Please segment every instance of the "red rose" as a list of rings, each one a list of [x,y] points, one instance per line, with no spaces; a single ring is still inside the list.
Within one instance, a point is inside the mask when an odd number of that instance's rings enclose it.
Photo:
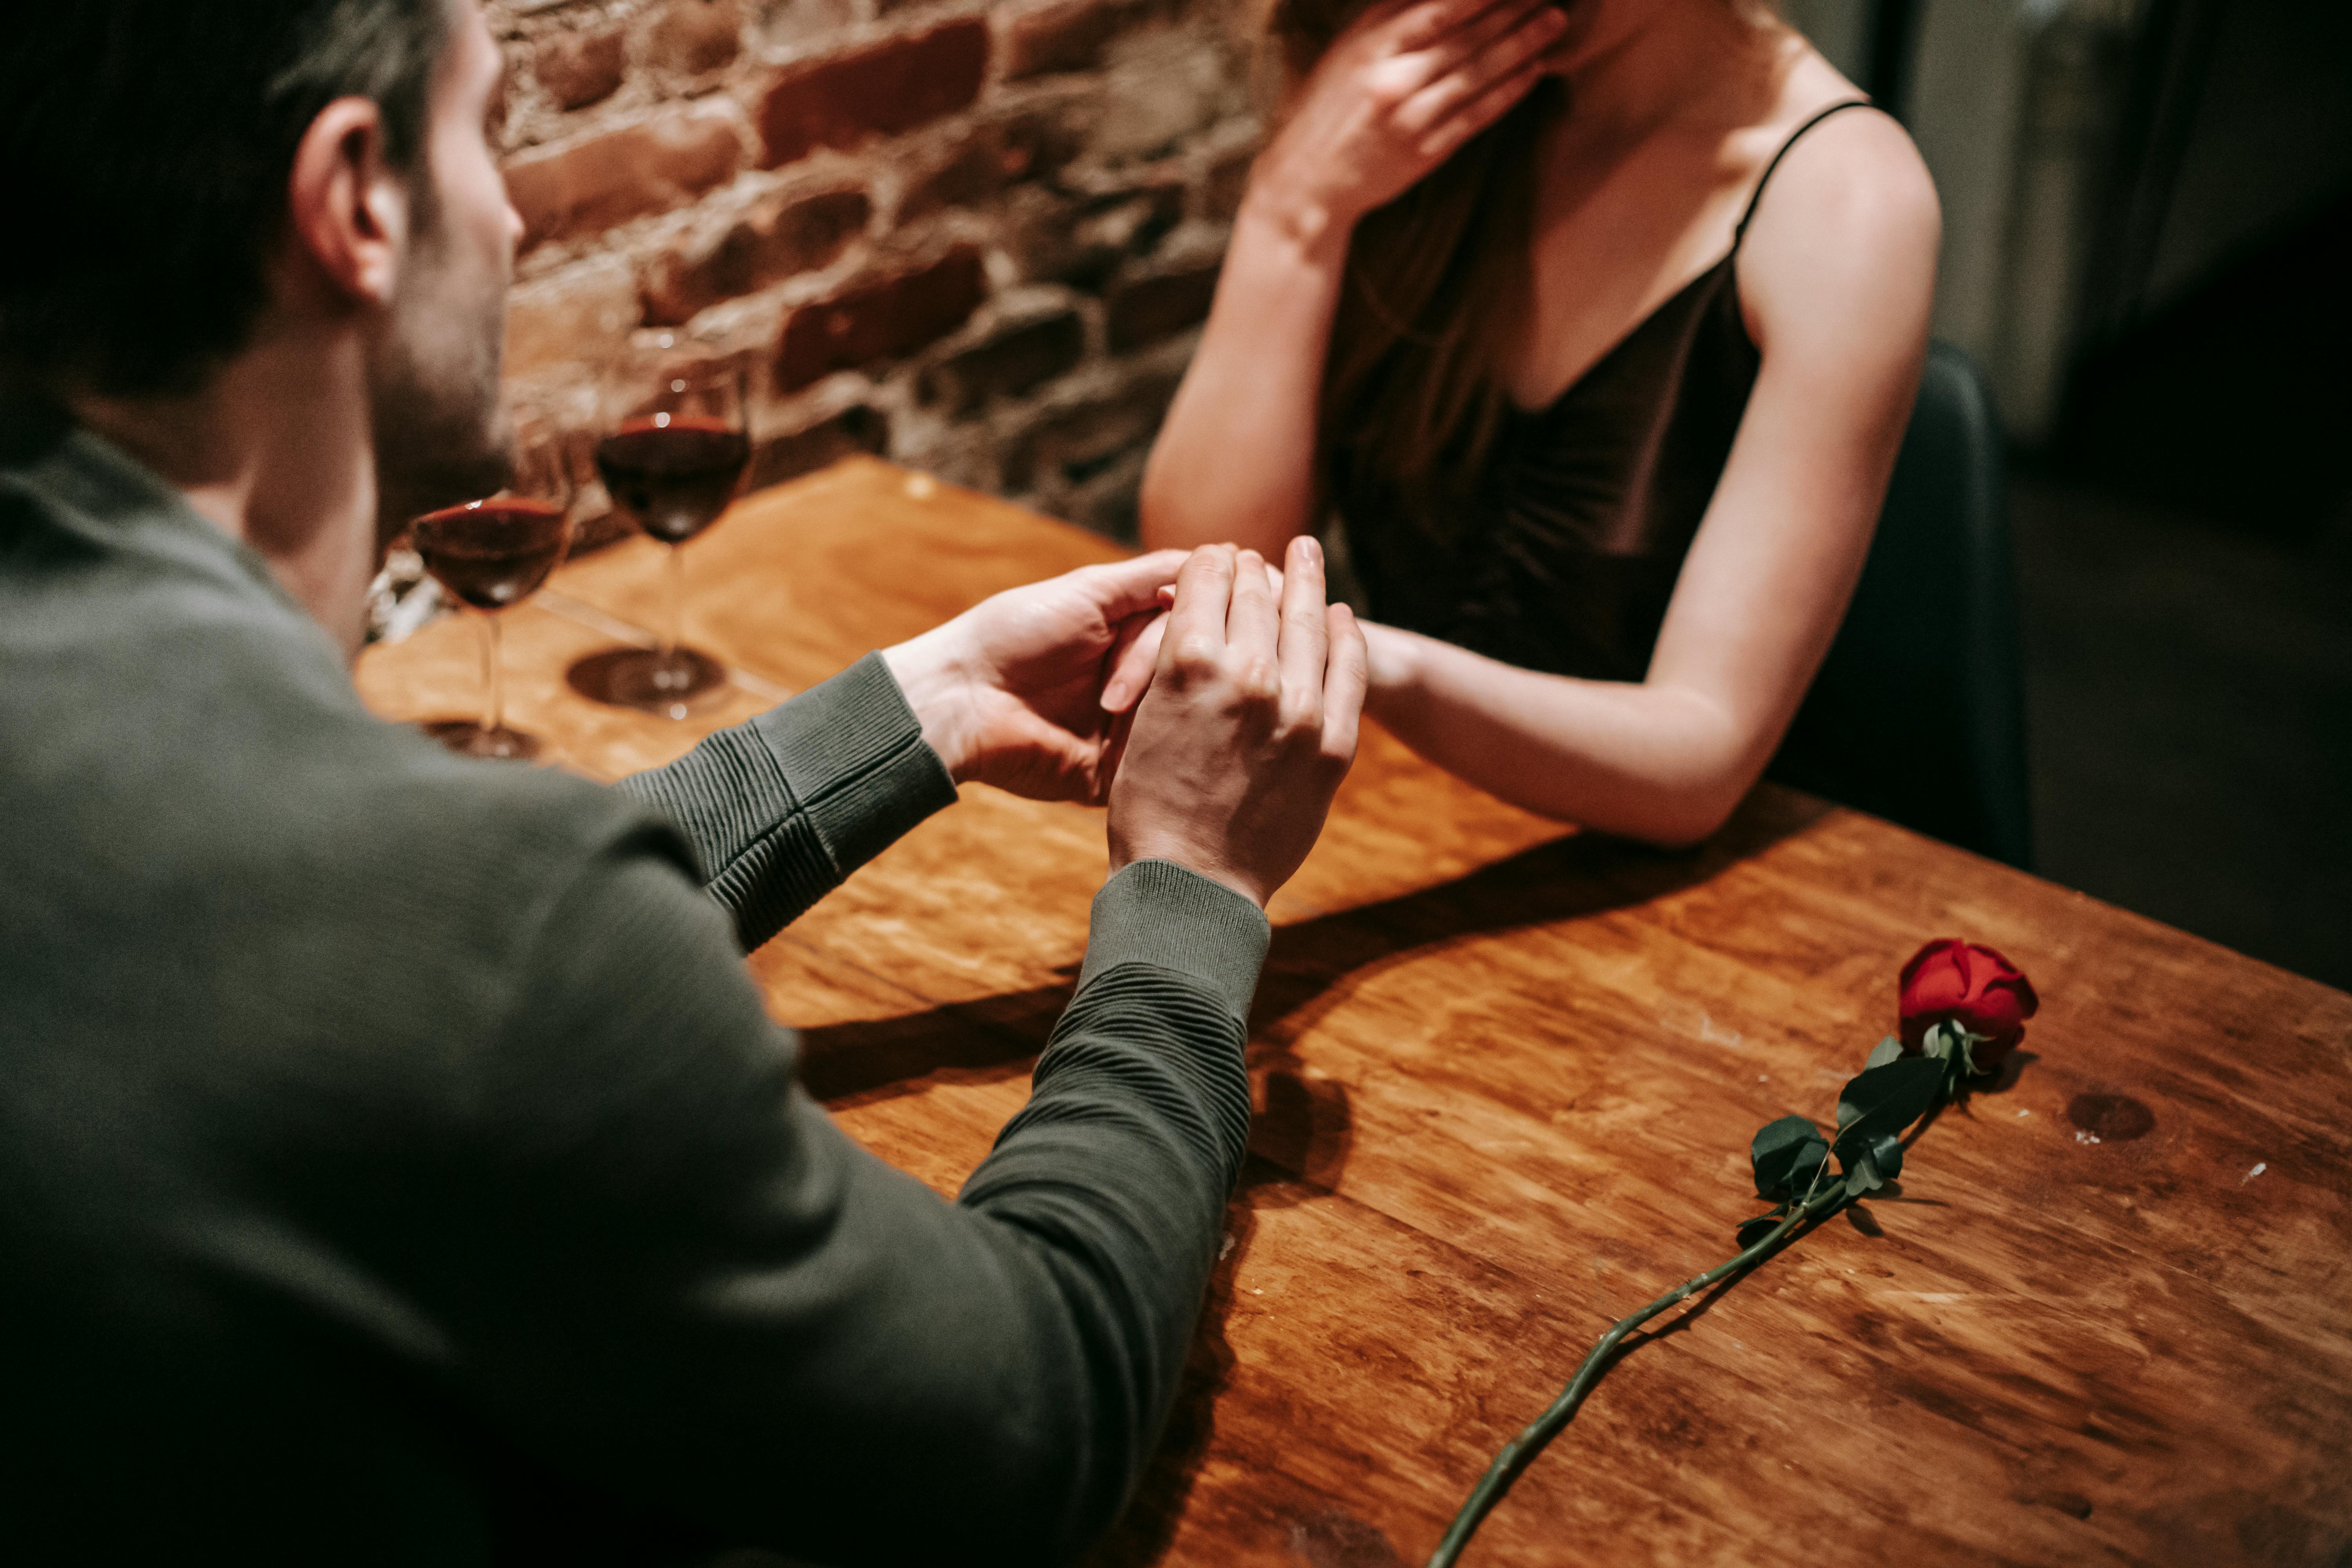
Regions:
[[[1928,1027],[1949,1019],[1972,1034],[1989,1037],[1973,1048],[1973,1058],[1979,1071],[1996,1067],[2023,1037],[2025,1020],[2038,1010],[2038,997],[2026,975],[1994,949],[1948,938],[1928,942],[1905,964],[1899,978],[1900,1037],[1906,1053],[1919,1053]]]

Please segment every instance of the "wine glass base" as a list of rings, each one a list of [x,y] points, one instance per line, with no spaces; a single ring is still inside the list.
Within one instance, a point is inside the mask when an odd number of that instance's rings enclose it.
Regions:
[[[709,654],[682,646],[666,656],[655,649],[613,648],[579,659],[567,670],[566,680],[572,689],[595,701],[681,720],[721,699],[729,679],[726,667]]]
[[[509,728],[488,729],[476,721],[448,720],[425,723],[421,727],[426,734],[454,752],[474,757],[505,760],[533,760],[540,754],[541,742],[536,737]]]

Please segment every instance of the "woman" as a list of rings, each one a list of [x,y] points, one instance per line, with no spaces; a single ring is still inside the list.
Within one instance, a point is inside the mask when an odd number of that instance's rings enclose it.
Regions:
[[[1143,485],[1142,534],[1152,547],[1228,540],[1271,561],[1336,510],[1370,607],[1371,712],[1417,752],[1496,795],[1543,814],[1666,845],[1693,843],[1721,825],[1770,759],[1834,635],[1864,561],[1924,359],[1939,222],[1932,184],[1910,142],[1798,36],[1746,0],[1279,0],[1273,26],[1290,69],[1276,132],[1255,166],[1202,342],[1155,447]]]

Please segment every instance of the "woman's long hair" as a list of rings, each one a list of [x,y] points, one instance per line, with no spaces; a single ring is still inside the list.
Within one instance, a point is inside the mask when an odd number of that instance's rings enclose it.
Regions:
[[[1507,413],[1508,400],[1496,374],[1510,334],[1524,325],[1528,307],[1538,135],[1563,85],[1550,79],[1397,199],[1364,216],[1352,237],[1325,373],[1318,418],[1318,458],[1412,500],[1412,513],[1436,524],[1475,483]],[[1367,0],[1274,0],[1267,27],[1290,83],[1301,82],[1341,31],[1366,8]]]
[[[1323,380],[1317,456],[1325,474],[1339,468],[1393,494],[1425,525],[1439,531],[1474,489],[1509,409],[1500,374],[1513,335],[1525,330],[1532,304],[1531,257],[1538,142],[1546,120],[1563,105],[1566,84],[1549,78],[1400,197],[1362,218],[1352,239]],[[1299,83],[1370,0],[1273,0],[1265,26],[1289,85]],[[1761,21],[1773,16],[1769,0],[1727,0],[1737,11]]]

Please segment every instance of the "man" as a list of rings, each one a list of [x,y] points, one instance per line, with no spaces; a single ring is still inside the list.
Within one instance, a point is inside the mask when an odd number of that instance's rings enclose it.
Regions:
[[[544,770],[464,761],[363,712],[347,679],[380,526],[491,482],[500,304],[517,231],[485,136],[500,61],[472,0],[79,0],[17,16],[0,64],[0,149],[26,220],[0,256],[0,349],[15,395],[0,441],[0,1511],[12,1562],[666,1562],[743,1543],[829,1563],[1062,1561],[1108,1524],[1151,1447],[1174,1387],[1248,1128],[1243,1023],[1267,936],[1261,906],[1308,849],[1353,749],[1364,650],[1303,547],[1276,593],[1255,558],[1220,549],[1090,569],[999,597],[611,792]],[[1108,794],[1111,864],[1076,992],[1036,1070],[1033,1097],[952,1206],[860,1152],[796,1088],[793,1039],[766,1021],[740,957],[973,777],[1061,795],[1098,790],[1108,772],[1104,663],[1172,577],[1175,604]]]

